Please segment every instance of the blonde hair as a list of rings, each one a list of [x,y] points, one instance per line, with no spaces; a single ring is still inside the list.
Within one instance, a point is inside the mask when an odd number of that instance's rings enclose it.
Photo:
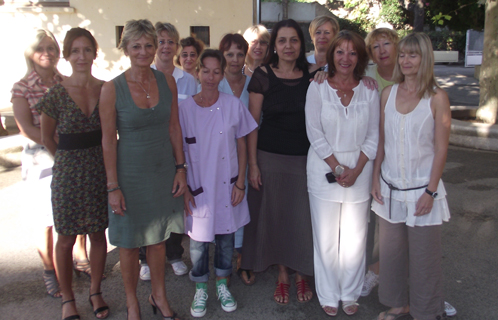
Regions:
[[[118,48],[126,52],[126,47],[128,46],[129,42],[135,39],[138,39],[144,36],[151,38],[153,42],[156,49],[158,48],[158,43],[156,31],[154,27],[150,21],[146,19],[141,19],[139,20],[131,20],[127,21],[124,27],[122,34],[121,40]]]
[[[247,42],[249,47],[251,46],[251,42],[250,41],[254,36],[254,34],[257,38],[261,38],[262,41],[266,41],[269,44],[270,40],[270,34],[266,27],[258,24],[259,25],[254,25],[246,29],[243,35],[244,38]],[[251,58],[249,54],[247,54],[245,63],[247,64],[249,63]],[[269,45],[268,46],[267,51],[264,58],[265,59],[268,53],[268,51]]]
[[[160,35],[163,31],[167,32],[168,36],[172,38],[175,42],[177,45],[178,43],[180,38],[179,33],[176,28],[175,26],[170,23],[166,23],[158,22],[155,25],[155,27],[157,35]]]
[[[402,50],[404,54],[416,54],[420,56],[421,60],[417,75],[417,82],[418,84],[417,93],[420,98],[428,97],[436,94],[436,88],[439,87],[434,75],[434,55],[431,40],[425,33],[411,33],[400,41],[398,45],[398,58],[394,70],[392,80],[396,83],[404,82],[405,78],[400,69],[399,60],[399,56]]]
[[[372,31],[366,36],[365,41],[369,57],[372,58],[372,49],[371,47],[375,41],[379,40],[381,38],[385,38],[392,42],[394,46],[395,47],[396,47],[399,41],[399,37],[398,35],[394,30],[386,28],[379,28]]]
[[[314,35],[317,29],[323,25],[328,22],[332,25],[333,33],[334,31],[334,37],[339,32],[340,28],[340,27],[337,20],[333,17],[324,15],[321,15],[312,20],[309,26],[309,30],[310,36],[312,40],[314,39]]]
[[[54,36],[50,31],[43,29],[37,29],[34,34],[34,36],[28,46],[24,52],[24,56],[26,61],[27,71],[24,77],[26,79],[34,69],[34,63],[31,57],[32,57],[38,46],[43,40],[46,36],[47,37],[54,41],[55,48],[57,52],[56,57],[57,60],[55,64],[54,71],[58,73],[56,66],[60,57],[60,48],[57,41]]]

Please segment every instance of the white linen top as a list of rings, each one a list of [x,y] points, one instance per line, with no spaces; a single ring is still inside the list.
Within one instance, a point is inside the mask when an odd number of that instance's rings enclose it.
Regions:
[[[385,156],[381,168],[381,172],[384,179],[396,187],[402,189],[412,188],[427,185],[429,182],[435,153],[434,144],[435,121],[431,108],[431,97],[421,99],[415,109],[407,114],[401,114],[396,109],[396,99],[398,84],[394,84],[392,88],[385,107],[385,123],[384,127],[385,139]],[[425,188],[407,191],[392,191],[391,217],[389,217],[390,195],[390,190],[387,184],[381,179],[381,193],[384,199],[384,205],[373,202],[372,208],[379,216],[392,223],[400,223],[404,222],[409,226],[418,226],[437,225],[449,220],[450,215],[446,199],[446,192],[442,180],[439,181],[437,191],[438,195],[434,202],[433,210],[428,214],[419,217],[414,216],[416,203],[420,197],[425,192]]]
[[[379,133],[379,115],[380,111],[378,91],[368,89],[361,81],[353,90],[354,94],[349,105],[344,108],[337,94],[337,90],[331,87],[325,80],[322,84],[313,81],[308,88],[305,110],[307,135],[311,145],[308,155],[307,171],[308,175],[308,191],[325,200],[344,202],[360,202],[368,200],[371,180],[372,166],[371,160],[375,159],[377,149]],[[324,160],[333,154],[341,164],[354,168],[362,151],[370,160],[352,187],[344,189],[336,183],[328,184],[324,175],[332,170]]]
[[[174,77],[177,87],[178,95],[178,103],[197,93],[197,82],[194,77],[190,74],[175,66],[172,76]],[[156,64],[152,64],[150,68],[157,70]]]

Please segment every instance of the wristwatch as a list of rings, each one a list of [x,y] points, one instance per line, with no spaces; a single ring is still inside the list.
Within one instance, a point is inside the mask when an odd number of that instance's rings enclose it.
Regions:
[[[339,164],[340,165],[337,165],[334,169],[334,175],[338,176],[342,174],[344,172],[344,168],[343,166]]]
[[[186,163],[182,163],[184,164],[179,164],[175,165],[175,166],[177,170],[180,169],[186,169],[188,168],[188,164]]]
[[[425,191],[428,195],[429,194],[434,200],[438,195],[438,193],[437,192],[433,192],[426,188]]]

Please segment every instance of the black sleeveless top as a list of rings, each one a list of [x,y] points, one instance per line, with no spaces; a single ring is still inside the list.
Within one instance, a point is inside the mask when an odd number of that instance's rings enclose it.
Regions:
[[[307,90],[310,83],[309,79],[313,77],[315,72],[310,74],[307,70],[303,71],[303,77],[295,79],[285,79],[277,78],[275,74],[269,65],[265,65],[268,74],[258,67],[254,72],[247,89],[248,91],[263,94],[264,98],[262,109],[262,116],[260,128],[258,132],[258,141],[257,148],[264,151],[278,154],[289,155],[307,155],[310,144],[307,137],[305,122],[305,106]]]

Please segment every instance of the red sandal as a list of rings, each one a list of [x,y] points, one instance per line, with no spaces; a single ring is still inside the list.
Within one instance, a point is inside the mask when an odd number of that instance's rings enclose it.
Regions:
[[[309,302],[312,299],[313,295],[311,290],[309,286],[309,281],[306,279],[301,279],[300,281],[296,281],[297,291],[297,298],[298,302],[303,303]],[[308,294],[306,293],[311,293],[311,295],[309,299],[308,300],[304,300],[304,297]],[[301,300],[300,298],[301,296]]]
[[[276,289],[274,293],[274,299],[277,304],[284,305],[288,304],[289,300],[289,292],[290,284],[287,284],[280,282],[277,281],[277,285]],[[283,297],[282,302],[279,301],[276,299],[280,297]]]

